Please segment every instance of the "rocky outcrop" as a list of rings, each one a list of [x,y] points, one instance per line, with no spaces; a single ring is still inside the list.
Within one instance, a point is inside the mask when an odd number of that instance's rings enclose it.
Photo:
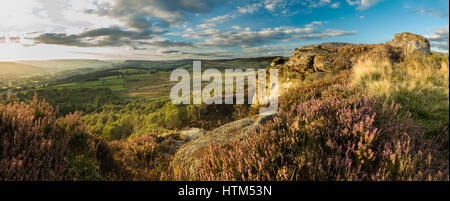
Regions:
[[[196,139],[189,142],[181,147],[180,148],[175,155],[173,162],[174,169],[182,169],[189,172],[189,173],[193,173],[199,166],[201,162],[203,155],[204,151],[208,148],[209,144],[215,142],[230,142],[236,140],[243,139],[249,134],[256,130],[258,130],[260,125],[264,124],[264,123],[272,118],[272,116],[261,116],[257,115],[229,123],[222,126],[203,135]]]
[[[395,38],[390,42],[386,43],[389,45],[396,47],[402,48],[405,54],[418,54],[427,56],[431,53],[430,50],[430,44],[428,40],[422,36],[414,34],[407,32],[403,33],[395,34]]]
[[[282,74],[289,76],[293,73],[306,74],[314,72],[332,72],[350,68],[361,59],[385,59],[389,61],[394,62],[401,60],[408,55],[418,55],[425,56],[430,54],[430,44],[428,40],[422,36],[406,32],[404,33],[396,34],[393,40],[384,44],[361,44],[339,43],[325,43],[318,45],[310,45],[294,50],[294,55],[288,59],[278,59],[273,62],[271,67],[280,69]]]
[[[312,79],[325,76],[328,72],[332,72],[350,68],[359,61],[368,59],[387,60],[391,62],[397,62],[401,60],[406,56],[411,54],[420,55],[427,55],[431,52],[428,40],[421,36],[409,33],[396,34],[392,41],[384,44],[361,44],[339,43],[325,43],[318,45],[311,45],[303,47],[294,51],[294,56],[287,58],[277,58],[271,63],[271,68],[275,68],[280,70],[280,78],[283,78],[279,85],[279,96],[292,86],[297,84],[297,79],[290,79],[290,76],[303,75],[303,80]],[[203,159],[205,151],[212,142],[229,142],[243,139],[254,130],[258,130],[260,125],[273,117],[271,116],[253,116],[237,121],[232,122],[214,130],[207,132],[201,129],[190,129],[183,132],[189,142],[180,147],[175,156],[173,161],[173,165],[176,171],[181,170],[190,174],[194,174]]]

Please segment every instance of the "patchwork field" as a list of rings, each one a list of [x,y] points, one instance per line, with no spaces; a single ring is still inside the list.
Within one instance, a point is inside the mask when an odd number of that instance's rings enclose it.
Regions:
[[[151,65],[144,62],[132,61],[134,62],[126,62],[114,68],[108,69],[84,69],[78,73],[75,77],[70,77],[63,79],[60,83],[48,85],[51,89],[74,89],[85,88],[96,89],[105,88],[109,89],[113,92],[128,97],[144,97],[152,100],[156,100],[169,97],[171,89],[177,82],[170,81],[170,76],[171,70],[178,68],[186,69],[192,73],[192,63],[176,61],[172,63],[168,62],[161,62],[158,68],[155,63]],[[253,58],[251,59],[217,60],[204,61],[202,64],[202,70],[212,68],[217,69],[224,73],[224,69],[253,69],[264,68],[268,66],[272,58]],[[87,77],[89,81],[84,81]],[[204,82],[203,85],[208,84]]]

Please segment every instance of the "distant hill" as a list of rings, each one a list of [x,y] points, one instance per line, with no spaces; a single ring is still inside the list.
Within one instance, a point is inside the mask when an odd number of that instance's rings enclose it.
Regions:
[[[116,68],[133,68],[156,69],[167,69],[183,67],[191,67],[193,61],[198,59],[172,60],[153,61],[143,60],[110,61],[82,59],[67,59],[63,60],[46,60],[6,62],[0,62],[0,77],[4,77],[13,78],[23,76],[28,76],[38,74],[43,74],[88,68],[93,68],[106,67],[110,66]],[[236,68],[244,66],[250,68],[263,68],[269,65],[270,63],[275,57],[261,57],[257,58],[240,58],[230,59],[208,60],[203,60],[204,67],[215,68]]]
[[[25,64],[47,69],[51,70],[49,71],[54,71],[69,70],[83,68],[89,68],[105,66],[112,64],[114,62],[97,60],[77,59],[68,59],[66,60],[55,60],[33,61],[18,61],[17,63]]]
[[[30,75],[36,74],[47,73],[47,70],[42,68],[31,65],[13,62],[0,62],[0,76],[4,77],[8,76],[9,77],[14,77]]]
[[[127,67],[142,68],[167,68],[180,67],[188,65],[192,65],[193,61],[202,61],[204,65],[208,65],[214,64],[212,65],[227,64],[241,62],[260,62],[270,64],[277,56],[272,56],[270,57],[265,57],[245,58],[223,59],[210,59],[212,60],[204,59],[195,59],[173,60],[162,60],[158,61],[142,60],[127,60],[116,66],[123,68]],[[226,68],[226,65],[222,66]],[[263,67],[265,66],[260,66]]]

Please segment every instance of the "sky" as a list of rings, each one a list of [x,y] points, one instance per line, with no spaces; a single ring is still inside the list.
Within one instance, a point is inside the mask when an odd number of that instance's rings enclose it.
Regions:
[[[16,0],[2,2],[0,9],[0,61],[62,59],[86,59],[119,60],[135,59],[144,60],[211,59],[271,56],[291,56],[295,48],[299,48],[305,45],[329,42],[371,43],[383,43],[392,39],[395,33],[410,32],[423,35],[429,39],[434,51],[448,52],[449,44],[449,0],[443,0],[240,0],[236,1],[218,0]]]

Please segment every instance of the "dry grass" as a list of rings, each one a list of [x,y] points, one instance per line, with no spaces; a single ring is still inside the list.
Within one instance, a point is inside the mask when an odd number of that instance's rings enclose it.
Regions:
[[[387,103],[394,101],[401,104],[405,110],[411,112],[414,118],[417,119],[428,133],[448,133],[449,116],[449,68],[448,55],[434,54],[428,57],[424,57],[406,58],[403,62],[397,63],[392,63],[388,61],[378,60],[373,59],[360,62],[353,67],[352,78],[352,86],[361,87],[366,94],[380,98]]]

